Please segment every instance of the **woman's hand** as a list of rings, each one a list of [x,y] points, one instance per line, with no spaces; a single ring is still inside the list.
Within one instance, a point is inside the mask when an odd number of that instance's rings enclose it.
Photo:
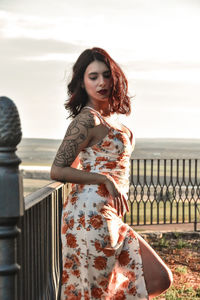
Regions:
[[[106,188],[111,196],[112,196],[114,204],[114,208],[117,210],[117,214],[120,216],[123,216],[125,212],[124,209],[124,205],[125,207],[127,212],[129,212],[129,209],[127,201],[123,194],[119,191],[118,187],[115,181],[111,176],[107,175],[106,174],[106,179],[104,183],[106,187]]]

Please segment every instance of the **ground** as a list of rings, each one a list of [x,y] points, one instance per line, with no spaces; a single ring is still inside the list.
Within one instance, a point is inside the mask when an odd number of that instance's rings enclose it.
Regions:
[[[180,300],[191,300],[200,299],[200,241],[198,235],[195,237],[189,234],[183,236],[179,233],[172,234],[163,234],[152,236],[146,235],[144,237],[156,251],[165,262],[171,270],[173,274],[174,280],[173,284],[168,291],[155,299]]]

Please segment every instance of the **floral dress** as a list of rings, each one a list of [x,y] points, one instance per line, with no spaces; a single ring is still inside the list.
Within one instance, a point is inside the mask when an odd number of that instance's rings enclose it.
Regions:
[[[112,204],[112,199],[104,185],[91,185],[73,184],[72,189],[63,207],[61,228],[63,267],[61,295],[61,300],[91,300],[95,299],[116,300],[125,300],[148,299],[146,287],[144,279],[141,255],[138,239],[135,231],[121,220]],[[104,125],[108,127],[108,134],[98,143],[90,147],[86,148],[79,153],[80,165],[80,169],[89,172],[95,172],[112,176],[118,185],[120,190],[128,199],[130,157],[133,147],[127,134],[107,124],[100,114],[91,108],[90,109],[94,111]]]

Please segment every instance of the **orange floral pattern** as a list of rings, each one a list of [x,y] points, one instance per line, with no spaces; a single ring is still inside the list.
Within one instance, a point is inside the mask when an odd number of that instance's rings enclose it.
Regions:
[[[70,248],[74,248],[77,247],[76,238],[73,234],[70,233],[66,235],[66,238],[67,244]]]
[[[62,244],[62,258],[63,268],[62,279],[61,300],[125,300],[148,299],[143,273],[141,255],[137,236],[133,230],[128,225],[123,223],[122,218],[118,216],[115,208],[111,206],[112,197],[110,197],[109,193],[104,184],[94,185],[73,184],[72,189],[63,207],[62,216],[61,232]],[[85,171],[90,172],[98,173],[111,176],[118,186],[121,192],[127,198],[129,187],[129,171],[130,155],[133,149],[129,138],[126,133],[109,126],[109,132],[102,140],[95,145],[84,149],[79,154],[80,163],[79,168]]]
[[[93,228],[98,229],[103,225],[102,217],[99,213],[98,215],[92,215],[90,218],[89,222],[92,226]]]
[[[122,266],[124,266],[128,265],[129,261],[130,263],[129,252],[126,250],[125,250],[121,251],[121,252],[118,259],[119,260],[119,264]]]
[[[109,194],[104,184],[100,184],[98,187],[97,193],[101,196],[104,197],[108,197],[109,195]]]
[[[111,161],[113,162],[109,162],[105,163],[104,167],[105,166],[107,168],[111,169],[115,169],[117,165],[117,162],[115,161]]]
[[[94,268],[98,270],[102,270],[106,268],[107,260],[105,257],[99,257],[101,256],[97,257],[94,259]]]
[[[96,299],[101,299],[101,297],[103,293],[102,289],[97,287],[93,287],[91,292],[91,296],[95,298]]]

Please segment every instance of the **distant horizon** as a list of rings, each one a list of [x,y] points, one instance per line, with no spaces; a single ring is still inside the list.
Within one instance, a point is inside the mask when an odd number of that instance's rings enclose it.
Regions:
[[[162,159],[182,159],[200,159],[200,139],[180,139],[168,138],[170,139],[162,138],[139,138],[135,140],[135,146],[131,155],[132,158],[147,159],[153,159],[157,158]],[[55,157],[57,151],[61,143],[61,139],[53,139],[23,138],[17,147],[17,155],[22,159],[23,165],[31,166],[47,166],[51,165]]]

